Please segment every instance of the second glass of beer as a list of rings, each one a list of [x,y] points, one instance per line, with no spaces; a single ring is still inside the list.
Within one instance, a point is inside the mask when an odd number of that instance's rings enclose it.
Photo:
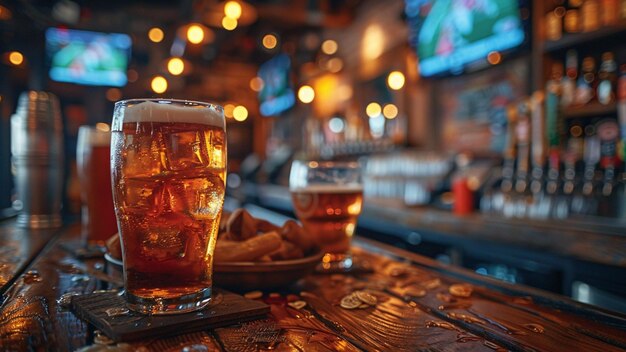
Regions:
[[[363,196],[363,191],[360,165],[356,162],[306,161],[294,161],[291,168],[289,184],[296,215],[302,223],[306,231],[325,253],[322,264],[323,270],[348,269],[352,267],[352,257],[350,251],[351,239],[356,228],[357,219],[361,212]]]
[[[113,203],[110,174],[110,150],[111,134],[109,126],[101,123],[95,126],[80,126],[78,133],[77,146],[77,169],[81,188],[83,239],[85,245],[89,248],[103,248],[105,241],[118,232]]]
[[[115,106],[112,130],[111,163],[115,207],[120,229],[124,267],[125,294],[128,307],[135,311],[148,314],[181,313],[200,309],[208,304],[211,300],[213,255],[223,205],[226,174],[226,146],[225,123],[222,108],[213,104],[179,100],[145,99],[120,101]]]

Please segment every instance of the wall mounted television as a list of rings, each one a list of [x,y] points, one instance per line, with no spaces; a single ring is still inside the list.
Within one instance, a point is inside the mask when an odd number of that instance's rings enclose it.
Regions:
[[[419,60],[419,71],[421,76],[430,77],[454,75],[488,66],[487,56],[492,52],[504,54],[520,48],[527,42],[528,30],[528,22],[522,19],[520,8],[524,8],[519,0],[405,0],[405,12],[410,30],[410,43],[416,50]]]
[[[273,116],[278,115],[290,109],[295,103],[295,96],[291,81],[291,61],[288,55],[284,54],[279,54],[261,65],[258,72],[258,76],[263,80],[263,87],[260,91],[258,97],[260,105],[260,113],[264,116]]]
[[[106,33],[60,28],[49,28],[46,32],[46,54],[49,65],[49,78],[54,81],[96,86],[111,86],[120,87],[127,84],[127,67],[131,52],[131,39],[129,35],[118,33]]]

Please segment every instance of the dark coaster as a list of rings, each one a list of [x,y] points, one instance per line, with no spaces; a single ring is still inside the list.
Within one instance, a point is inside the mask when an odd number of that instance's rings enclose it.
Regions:
[[[181,314],[159,315],[144,315],[127,310],[124,297],[115,292],[100,292],[72,297],[71,308],[77,317],[87,321],[116,342],[155,337],[163,337],[226,326],[242,322],[264,318],[270,310],[270,306],[262,302],[247,299],[239,295],[223,290],[214,290],[214,301],[202,310]]]

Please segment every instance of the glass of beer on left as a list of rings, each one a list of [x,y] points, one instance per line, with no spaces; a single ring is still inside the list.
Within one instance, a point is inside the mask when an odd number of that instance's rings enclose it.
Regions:
[[[121,100],[115,104],[112,128],[111,162],[114,202],[121,237],[124,271],[125,296],[129,310],[147,314],[167,314],[188,312],[204,308],[211,300],[213,255],[222,211],[225,190],[227,149],[223,108],[209,103],[180,100],[150,99]]]

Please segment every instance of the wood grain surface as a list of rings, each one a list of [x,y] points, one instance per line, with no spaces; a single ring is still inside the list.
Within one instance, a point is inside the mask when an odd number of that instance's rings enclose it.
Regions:
[[[370,241],[356,239],[354,255],[374,269],[371,273],[310,275],[291,286],[274,292],[265,292],[260,299],[272,307],[268,318],[211,330],[165,338],[154,338],[116,346],[118,350],[165,351],[501,351],[622,351],[626,349],[626,317],[574,302],[564,297],[517,285],[510,285],[486,278],[458,268],[445,266],[420,256]],[[53,351],[96,350],[106,343],[106,339],[64,307],[63,301],[57,301],[68,293],[85,293],[100,289],[110,288],[110,284],[94,278],[88,271],[103,270],[101,260],[78,261],[60,247],[62,242],[75,239],[79,231],[78,226],[72,226],[32,263],[6,292],[7,299],[0,309],[0,351]],[[341,299],[355,291],[366,291],[376,298],[377,303],[356,309],[341,308]]]
[[[56,230],[52,229],[33,230],[15,227],[15,221],[4,221],[0,223],[0,295],[3,295],[12,283],[13,280],[21,274],[36,255],[40,253],[43,248],[51,239],[55,234]]]

